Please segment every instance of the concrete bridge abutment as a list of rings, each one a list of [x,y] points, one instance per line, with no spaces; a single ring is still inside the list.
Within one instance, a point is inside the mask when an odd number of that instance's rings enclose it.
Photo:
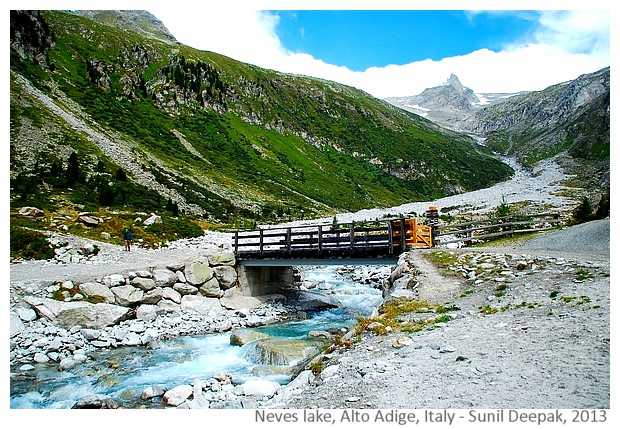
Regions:
[[[294,283],[294,271],[292,266],[252,266],[240,265],[237,267],[238,281],[242,294],[246,296],[255,296],[267,295],[277,293],[279,289],[288,288]]]

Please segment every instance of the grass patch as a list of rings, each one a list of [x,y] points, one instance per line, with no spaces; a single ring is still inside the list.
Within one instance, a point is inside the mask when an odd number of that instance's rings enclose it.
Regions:
[[[24,227],[15,225],[10,225],[10,257],[41,260],[54,258],[54,252],[52,247],[48,241],[46,235],[38,231],[28,229]]]
[[[394,330],[398,330],[402,332],[413,333],[427,328],[431,328],[438,323],[448,323],[452,318],[446,313],[461,310],[457,305],[450,305],[432,304],[425,301],[394,300],[386,303],[379,309],[379,316],[376,318],[358,318],[355,328],[356,335],[368,330],[378,335],[385,335]],[[402,322],[403,316],[411,313],[422,314],[438,314],[438,317],[430,317],[421,320],[407,321]]]
[[[485,305],[480,307],[479,309],[481,314],[486,315],[494,314],[498,312],[499,310],[498,308],[490,306],[491,305],[487,304]]]
[[[424,257],[436,266],[440,270],[442,275],[451,276],[457,276],[458,273],[449,269],[452,266],[458,262],[458,257],[455,253],[441,250],[437,251],[426,252],[422,253]]]
[[[586,280],[594,277],[594,275],[587,270],[582,268],[576,272],[575,281],[582,282]]]
[[[498,297],[504,296],[506,292],[507,286],[506,284],[501,284],[495,288],[494,293],[495,296]]]
[[[318,359],[317,359],[310,364],[309,368],[311,371],[315,376],[320,374],[323,370],[325,366],[324,362],[322,360]]]

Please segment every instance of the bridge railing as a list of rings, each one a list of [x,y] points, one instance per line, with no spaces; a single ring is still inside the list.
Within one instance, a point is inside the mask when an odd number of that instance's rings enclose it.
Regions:
[[[435,225],[433,228],[433,236],[435,245],[443,245],[458,242],[469,242],[523,233],[538,232],[556,228],[565,222],[558,213],[541,213],[530,215],[515,215],[458,223],[442,225]]]
[[[354,223],[333,225],[323,225],[275,228],[250,231],[235,231],[233,246],[239,259],[274,258],[319,258],[342,257],[378,257],[397,256],[405,250],[407,243],[399,238],[403,236],[408,237],[405,227],[407,221],[403,219],[365,224],[358,224]]]
[[[430,226],[418,224],[416,219],[395,219],[365,223],[355,223],[332,225],[326,224],[322,225],[291,227],[280,227],[248,231],[235,231],[233,244],[235,253],[240,260],[263,259],[289,259],[304,258],[308,259],[351,258],[377,258],[394,257],[411,248],[429,248],[456,242],[470,243],[496,237],[529,232],[537,232],[555,228],[564,222],[560,215],[555,213],[543,213],[534,215],[517,215],[442,225],[437,222]]]

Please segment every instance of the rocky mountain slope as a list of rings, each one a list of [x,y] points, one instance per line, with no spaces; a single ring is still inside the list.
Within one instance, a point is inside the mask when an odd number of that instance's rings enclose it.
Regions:
[[[38,205],[45,209],[67,204],[93,211],[105,207],[155,212],[174,209],[215,222],[232,223],[240,219],[268,221],[309,217],[340,211],[385,206],[483,188],[509,177],[513,170],[464,134],[453,133],[354,88],[313,78],[283,74],[241,63],[214,53],[199,51],[179,44],[151,17],[129,11],[115,15],[113,11],[84,14],[96,20],[58,11],[11,12],[11,184],[15,205]]]
[[[85,10],[81,11],[74,11],[75,14],[99,22],[110,25],[115,28],[123,28],[127,30],[141,34],[149,38],[157,39],[169,43],[178,44],[177,40],[169,31],[160,20],[147,11],[139,10]]]
[[[576,182],[585,187],[599,191],[609,186],[610,120],[609,93],[609,67],[596,72],[583,75],[572,81],[561,83],[540,91],[515,94],[477,95],[470,89],[463,86],[453,74],[445,85],[428,89],[418,96],[386,99],[391,103],[422,115],[452,130],[473,134],[484,138],[485,145],[502,154],[515,156],[521,163],[532,166],[541,160],[557,156],[567,173],[575,175]]]
[[[457,124],[485,106],[499,103],[509,98],[518,96],[524,93],[511,94],[507,93],[491,93],[477,94],[471,89],[462,85],[459,78],[452,73],[444,85],[428,88],[418,95],[399,97],[391,97],[384,99],[388,102],[405,110],[410,111],[433,121],[449,129],[458,129]]]
[[[583,75],[572,81],[563,83],[482,109],[460,124],[461,130],[485,136],[487,145],[505,154],[515,155],[523,164],[532,165],[542,159],[561,154],[566,155],[564,163],[572,172],[581,176],[582,183],[603,188],[609,186],[610,126],[610,69],[606,68],[597,72]]]

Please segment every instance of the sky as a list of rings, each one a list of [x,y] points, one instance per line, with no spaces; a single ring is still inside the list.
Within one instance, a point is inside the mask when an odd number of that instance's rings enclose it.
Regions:
[[[186,9],[150,3],[146,8],[165,24],[179,42],[198,49],[212,51],[265,68],[327,79],[357,87],[379,98],[419,94],[426,88],[445,83],[452,72],[456,74],[464,85],[478,92],[511,92],[537,90],[596,71],[610,65],[610,24],[612,12],[607,2],[592,0],[571,10],[566,7],[580,4],[571,0],[503,1],[486,2],[482,1],[433,2],[434,9],[415,9],[410,6],[429,2],[383,0],[380,4],[362,1],[246,1],[230,0],[223,5],[203,7],[198,4],[189,15]],[[497,10],[497,3],[504,4],[512,9]],[[441,9],[443,3],[453,7]],[[470,9],[467,4],[482,8]],[[544,5],[552,9],[541,10]]]

